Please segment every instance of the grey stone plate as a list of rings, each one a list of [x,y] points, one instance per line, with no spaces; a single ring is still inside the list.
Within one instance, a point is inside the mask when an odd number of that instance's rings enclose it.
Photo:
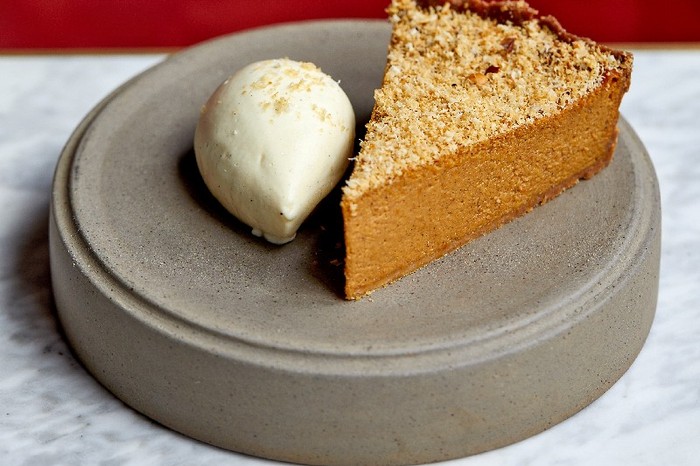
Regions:
[[[371,112],[373,92],[383,73],[389,29],[382,21],[332,21],[284,25],[221,38],[179,53],[119,88],[88,115],[68,142],[55,174],[50,235],[52,276],[57,309],[68,339],[87,369],[113,393],[135,409],[177,431],[224,448],[284,461],[337,464],[392,464],[429,462],[472,454],[521,440],[569,417],[599,396],[625,372],[643,345],[653,319],[657,297],[660,233],[660,207],[655,173],[641,143],[623,120],[615,161],[598,176],[571,189],[552,202],[359,302],[346,302],[340,297],[341,279],[337,194],[322,205],[291,244],[278,248],[256,238],[213,200],[199,178],[192,152],[192,137],[201,104],[225,77],[252,60],[285,56],[314,62],[342,82],[362,120]]]

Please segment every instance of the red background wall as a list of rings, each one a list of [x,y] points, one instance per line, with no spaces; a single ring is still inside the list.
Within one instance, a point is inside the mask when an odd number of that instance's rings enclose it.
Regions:
[[[340,17],[383,18],[387,0],[151,0],[0,0],[0,49],[109,48],[151,48],[187,46],[215,36],[261,25],[307,19]],[[604,42],[677,42],[700,41],[700,0],[586,0],[530,0],[531,5],[543,13],[555,15],[569,31]]]

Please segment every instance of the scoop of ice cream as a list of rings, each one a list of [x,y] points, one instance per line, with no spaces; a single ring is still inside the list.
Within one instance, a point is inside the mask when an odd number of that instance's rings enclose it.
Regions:
[[[339,84],[313,64],[284,59],[274,59],[254,63],[243,68],[224,82],[212,95],[203,108],[195,134],[194,145],[197,163],[204,181],[211,192],[223,206],[240,220],[252,227],[253,234],[264,237],[270,242],[281,244],[293,240],[300,225],[340,180],[352,155],[355,125],[355,118],[351,103]]]

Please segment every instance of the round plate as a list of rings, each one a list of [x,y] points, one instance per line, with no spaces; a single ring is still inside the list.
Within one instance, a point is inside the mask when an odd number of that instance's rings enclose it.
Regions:
[[[463,456],[502,446],[537,433],[577,412],[604,392],[628,368],[642,346],[653,320],[658,286],[660,211],[657,184],[652,166],[639,140],[623,120],[614,162],[599,175],[576,186],[548,204],[362,300],[353,303],[342,299],[342,235],[337,192],[322,204],[291,244],[276,247],[256,238],[217,204],[200,179],[191,148],[200,106],[225,77],[252,61],[285,56],[314,62],[342,83],[362,122],[369,115],[385,63],[389,26],[377,21],[324,21],[278,26],[221,38],[176,54],[118,89],[87,116],[69,141],[56,169],[51,224],[51,268],[57,309],[69,341],[89,371],[120,399],[163,424],[193,437],[229,449],[274,459],[317,464],[390,464],[427,462]]]

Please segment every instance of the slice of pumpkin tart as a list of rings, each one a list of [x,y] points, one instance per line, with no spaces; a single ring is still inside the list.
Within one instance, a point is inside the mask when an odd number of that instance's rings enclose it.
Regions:
[[[344,186],[341,203],[344,224],[346,297],[353,300],[404,276],[451,251],[546,202],[582,179],[590,178],[610,162],[617,141],[619,104],[630,83],[633,56],[567,33],[553,17],[541,16],[523,1],[452,0],[448,2],[393,0],[387,11],[393,28],[382,86],[375,93],[375,106],[351,175]]]

